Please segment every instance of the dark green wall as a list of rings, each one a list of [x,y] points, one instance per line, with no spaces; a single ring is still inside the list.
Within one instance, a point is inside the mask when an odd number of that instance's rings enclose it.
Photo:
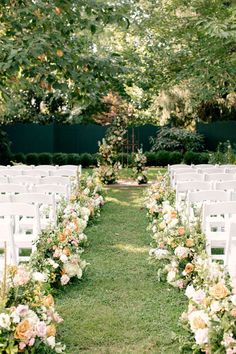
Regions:
[[[236,121],[219,121],[217,122],[211,123],[205,124],[207,123],[198,123],[197,126],[197,132],[205,136],[206,148],[209,150],[214,150],[216,149],[219,142],[223,142],[227,140],[229,140],[232,144],[236,144]]]
[[[94,153],[98,151],[98,141],[101,141],[105,134],[107,127],[92,124],[88,125],[81,125],[77,124],[71,125],[66,125],[52,124],[48,125],[30,124],[22,124],[18,123],[2,127],[8,134],[10,141],[12,142],[11,149],[13,153],[21,152],[25,153],[34,152],[47,152],[84,153],[82,152]],[[145,126],[134,127],[135,143],[139,146],[143,146],[144,151],[150,150],[150,144],[149,140],[150,136],[154,136],[158,130],[158,126],[148,125],[143,125]],[[132,128],[129,128],[128,133],[129,142],[132,142]]]

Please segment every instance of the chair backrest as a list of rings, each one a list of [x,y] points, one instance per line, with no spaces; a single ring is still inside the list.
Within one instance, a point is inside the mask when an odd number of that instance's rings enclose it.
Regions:
[[[205,181],[226,181],[233,180],[235,179],[235,175],[233,174],[222,173],[218,173],[208,174],[206,172],[205,177]]]
[[[55,194],[64,196],[67,198],[69,198],[70,194],[69,187],[68,185],[64,185],[48,184],[38,184],[40,185],[36,185],[32,186],[32,192],[42,193],[51,194]]]
[[[203,203],[202,216],[202,227],[203,231],[205,230],[206,226],[206,221],[207,217],[214,215],[232,215],[236,214],[236,201],[225,201],[221,202],[205,202]]]
[[[79,166],[77,165],[61,165],[57,168],[64,170],[70,170],[77,171]]]
[[[9,176],[13,176],[22,175],[23,171],[22,169],[15,169],[8,168],[0,170],[0,175]]]
[[[228,180],[230,181],[216,182],[215,185],[215,189],[218,190],[236,190],[236,180]]]
[[[49,172],[46,168],[45,170],[41,169],[33,169],[31,170],[23,171],[23,175],[37,176],[41,177],[50,175],[49,174]]]
[[[0,174],[0,184],[8,183],[9,181],[8,177],[6,176],[1,175],[3,176],[1,176]]]
[[[17,164],[19,165],[14,165],[9,168],[12,170],[26,170],[34,168],[34,167],[35,166],[31,165]]]
[[[0,217],[4,218],[9,219],[9,217],[18,217],[16,218],[24,217],[28,217],[33,218],[34,221],[33,226],[33,234],[38,235],[41,229],[40,221],[39,206],[37,203],[32,205],[31,203],[13,202],[7,202],[5,203],[0,203]]]
[[[178,182],[176,185],[176,193],[188,191],[194,191],[207,190],[211,190],[213,185],[212,184],[211,182],[199,181],[186,181],[188,182],[182,181],[184,182]]]
[[[54,171],[50,171],[50,175],[53,176],[61,176],[72,177],[76,176],[76,174],[77,170],[64,169],[60,169],[60,168]]]
[[[206,190],[202,191],[189,191],[188,194],[187,199],[189,203],[194,203],[208,201],[230,201],[231,199],[231,193],[226,191],[218,190]]]
[[[175,174],[174,178],[175,184],[176,184],[181,181],[204,181],[204,176],[205,175],[196,173],[192,173],[184,172],[186,173],[176,174]]]
[[[56,203],[55,196],[54,194],[36,193],[32,193],[34,192],[30,193],[22,193],[17,195],[13,195],[10,197],[12,202],[19,203],[25,203],[36,204],[46,206],[50,206],[53,208],[51,209],[52,213],[51,216],[53,220],[54,224],[56,224],[57,217],[56,210]],[[50,217],[50,212],[49,215]]]
[[[214,174],[218,174],[225,173],[226,171],[226,169],[221,167],[217,167],[207,168],[203,167],[205,168],[199,168],[198,171],[200,173]]]
[[[66,185],[70,185],[70,177],[60,176],[47,176],[49,177],[45,177],[41,178],[40,183],[43,184],[55,184]]]
[[[15,176],[9,177],[10,184],[11,183],[18,184],[39,184],[41,179],[40,176],[23,175],[19,175],[21,176]]]
[[[196,164],[195,166],[194,164],[194,169],[202,169],[200,168],[210,169],[216,166],[212,164]]]
[[[48,171],[57,169],[59,167],[56,165],[39,165],[34,167],[36,168],[34,169],[39,170],[37,169],[42,170],[46,170]]]
[[[25,185],[16,184],[12,184],[8,183],[9,184],[1,184],[0,187],[0,194],[3,193],[10,193],[14,194],[15,193],[24,193],[28,192],[28,187]]]

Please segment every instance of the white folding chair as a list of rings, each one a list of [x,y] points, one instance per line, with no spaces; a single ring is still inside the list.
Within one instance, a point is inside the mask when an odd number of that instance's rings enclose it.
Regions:
[[[69,170],[59,169],[58,170],[52,171],[50,171],[50,175],[53,176],[62,176],[71,177],[75,177],[77,172],[73,170]]]
[[[234,174],[221,173],[217,173],[209,174],[207,173],[203,176],[205,176],[205,181],[227,181],[234,180],[236,179]]]
[[[15,176],[9,177],[9,182],[15,184],[22,184],[26,185],[39,184],[41,179],[41,177],[37,176],[25,175],[21,175],[19,176]]]
[[[202,218],[202,229],[206,236],[206,241],[207,243],[206,250],[208,254],[212,259],[225,261],[226,250],[228,239],[227,240],[228,235],[227,231],[227,223],[234,219],[236,215],[236,202],[232,201],[228,201],[224,202],[207,202],[203,203]],[[212,249],[215,249],[215,253],[212,252]],[[224,253],[221,252],[224,251]]]
[[[23,170],[21,171],[25,170],[28,170],[34,168],[34,167],[35,166],[31,165],[17,164],[19,165],[15,165],[8,167],[12,170]]]
[[[57,168],[59,168],[59,170],[70,170],[77,171],[79,166],[77,165],[61,165]]]
[[[46,171],[54,170],[58,168],[58,165],[38,165],[34,167],[36,168],[34,169],[39,170],[37,169],[42,170],[48,170]]]
[[[202,168],[206,169],[210,169],[214,167],[216,167],[216,165],[210,164],[196,164],[195,166],[194,164],[194,169],[202,169]]]
[[[20,256],[20,250],[26,249],[34,251],[36,247],[34,243],[38,238],[40,234],[41,228],[40,224],[39,207],[37,203],[33,205],[29,203],[15,203],[12,202],[8,203],[0,203],[0,217],[2,217],[1,222],[3,222],[6,220],[12,219],[14,223],[14,240],[17,250],[18,250],[17,255],[17,261],[25,261],[29,260],[29,256]],[[22,217],[31,218],[31,225],[29,230],[21,230],[19,223]]]
[[[185,181],[204,181],[204,175],[199,173],[185,172],[183,173],[175,173],[174,178],[174,185],[175,187],[177,183]]]
[[[46,184],[45,184],[38,184],[40,185],[36,185],[32,186],[32,192],[41,193],[51,194],[55,194],[57,198],[56,197],[57,201],[60,197],[64,196],[67,199],[69,199],[70,195],[70,187],[67,185]]]
[[[190,219],[195,216],[195,214],[194,210],[201,210],[202,207],[204,202],[208,201],[209,202],[220,202],[231,201],[231,192],[229,191],[213,190],[201,190],[199,191],[189,191],[187,195],[186,212],[187,215]]]
[[[0,249],[2,250],[0,258],[0,279],[2,279],[2,276],[5,270],[5,261],[6,259],[6,264],[7,266],[12,265],[17,265],[17,252],[13,234],[13,225],[11,220],[10,218],[8,219],[4,219],[6,220],[0,222]]]
[[[24,171],[23,170],[23,175],[37,176],[40,177],[48,176],[49,175],[49,171],[45,169],[46,170],[41,169],[43,170],[37,169],[35,167],[35,169]]]
[[[21,169],[15,169],[8,168],[0,170],[0,175],[3,176],[1,175],[6,176],[13,176],[22,175],[23,170]]]
[[[43,184],[53,184],[66,185],[70,185],[71,181],[70,182],[70,177],[60,176],[47,176],[49,177],[45,177],[41,178],[40,183]]]
[[[216,182],[215,185],[215,189],[218,190],[231,190],[236,191],[236,180],[229,180],[231,181]]]
[[[213,186],[211,182],[199,181],[185,181],[183,182],[178,182],[176,185],[176,206],[178,209],[178,206],[181,202],[186,200],[187,195],[188,191],[195,191],[206,190],[210,190],[214,187]]]
[[[56,207],[55,194],[35,193],[31,192],[33,193],[23,193],[16,195],[12,195],[11,198],[11,202],[37,204],[39,205],[40,217],[40,223],[41,229],[44,229],[51,225],[55,227],[57,224],[57,218]],[[30,220],[24,217],[19,221],[20,228],[23,229],[29,229],[32,224]]]
[[[0,174],[0,184],[8,183],[9,181],[9,180],[7,176],[1,176]]]
[[[0,194],[9,194],[24,193],[28,192],[28,187],[25,185],[17,184],[13,184],[10,183],[6,184],[0,184]]]
[[[198,173],[216,174],[226,173],[226,169],[222,167],[218,166],[219,167],[205,168],[207,167],[201,168],[199,168],[197,169]]]

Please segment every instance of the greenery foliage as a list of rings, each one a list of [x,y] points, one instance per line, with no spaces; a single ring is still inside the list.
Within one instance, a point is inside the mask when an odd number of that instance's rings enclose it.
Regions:
[[[203,138],[200,134],[183,129],[175,128],[163,127],[157,132],[157,136],[150,139],[153,145],[152,147],[152,151],[164,150],[173,151],[178,151],[185,152],[189,150],[196,151],[201,151],[204,147]]]
[[[4,131],[0,129],[0,164],[2,164],[4,165],[9,163],[10,161],[10,153],[11,155],[10,148],[10,142],[7,135]]]
[[[220,142],[218,145],[216,152],[211,153],[210,155],[209,162],[213,164],[234,164],[236,161],[236,155],[234,150],[229,140],[225,142]]]

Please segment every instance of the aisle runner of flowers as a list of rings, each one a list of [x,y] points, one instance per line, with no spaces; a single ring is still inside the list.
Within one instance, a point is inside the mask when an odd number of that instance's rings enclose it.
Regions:
[[[205,252],[205,238],[200,229],[199,219],[193,222],[188,227],[183,214],[178,213],[174,206],[175,204],[175,195],[169,185],[169,178],[167,174],[165,175],[158,175],[157,182],[150,187],[147,191],[145,204],[148,211],[148,216],[150,221],[148,229],[152,232],[152,248],[150,251],[150,258],[157,266],[158,278],[165,281],[177,288],[184,289],[189,302],[187,311],[183,313],[180,320],[187,332],[182,344],[182,348],[183,352],[199,353],[204,352],[209,354],[216,353],[225,353],[229,354],[236,353],[236,288],[231,281],[227,272],[221,264],[211,261]]]
[[[55,310],[52,292],[53,287],[64,286],[72,279],[76,278],[80,279],[87,264],[81,257],[87,238],[83,232],[91,219],[99,216],[100,208],[104,203],[101,186],[97,177],[93,175],[88,177],[82,177],[79,186],[75,186],[70,201],[61,200],[58,213],[58,226],[44,231],[37,242],[37,250],[32,256],[29,264],[11,268],[7,271],[1,284],[0,305],[0,353],[12,354],[21,352],[42,354],[61,353],[65,351],[65,346],[56,340],[56,325],[63,320]]]

